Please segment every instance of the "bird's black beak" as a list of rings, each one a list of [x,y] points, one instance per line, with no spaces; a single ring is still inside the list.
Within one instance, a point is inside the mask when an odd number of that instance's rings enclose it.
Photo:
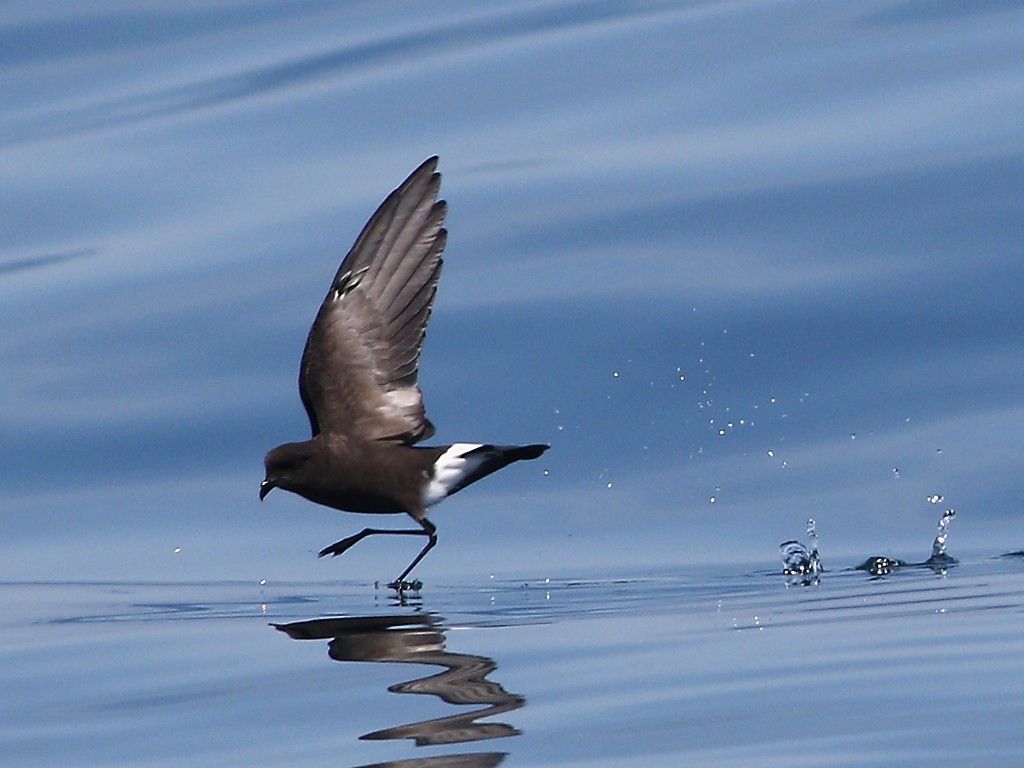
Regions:
[[[277,486],[271,479],[266,479],[260,484],[259,497],[261,501],[264,500],[267,494]]]

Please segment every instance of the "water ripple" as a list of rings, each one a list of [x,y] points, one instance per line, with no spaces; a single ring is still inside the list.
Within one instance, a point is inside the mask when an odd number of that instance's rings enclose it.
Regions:
[[[465,55],[465,51],[525,40],[538,35],[563,34],[575,29],[664,12],[658,5],[642,9],[605,0],[601,2],[555,3],[514,12],[499,12],[466,20],[434,23],[409,31],[379,35],[367,40],[352,41],[330,49],[291,57],[284,60],[239,72],[196,80],[186,83],[44,112],[17,116],[0,123],[0,146],[9,146],[167,117],[212,108],[293,89],[327,78],[345,77],[354,83],[378,77],[386,67],[423,68],[432,58]],[[141,42],[153,44],[157,41],[143,38]]]

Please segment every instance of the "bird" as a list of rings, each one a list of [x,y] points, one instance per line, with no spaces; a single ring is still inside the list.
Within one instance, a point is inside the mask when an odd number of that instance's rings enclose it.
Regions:
[[[309,331],[299,367],[299,393],[310,422],[311,438],[276,446],[265,455],[265,478],[258,489],[261,502],[275,488],[285,489],[315,503],[345,512],[375,514],[408,514],[419,526],[413,529],[366,528],[322,549],[317,556],[339,556],[364,538],[375,535],[425,536],[428,540],[413,560],[389,586],[401,592],[411,571],[437,543],[437,528],[427,517],[428,508],[486,476],[514,462],[539,458],[550,446],[546,444],[508,445],[462,442],[437,446],[418,446],[436,432],[427,415],[418,381],[420,355],[440,276],[447,235],[444,223],[448,203],[437,199],[441,182],[437,155],[427,159],[379,205],[339,267]]]

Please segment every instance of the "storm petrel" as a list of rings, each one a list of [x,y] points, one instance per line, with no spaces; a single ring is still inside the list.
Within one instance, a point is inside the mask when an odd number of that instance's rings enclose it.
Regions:
[[[427,543],[391,586],[401,589],[406,577],[437,542],[436,527],[426,518],[427,508],[510,463],[540,457],[548,445],[507,446],[467,443],[430,447],[415,445],[434,434],[417,383],[419,357],[440,274],[447,233],[443,226],[447,203],[437,200],[441,177],[436,171],[438,157],[429,158],[386,198],[364,227],[337,272],[309,332],[300,365],[299,392],[311,423],[312,439],[285,444],[272,449],[265,457],[266,476],[259,489],[261,501],[273,488],[283,488],[317,503],[348,512],[378,514],[408,513],[421,527],[413,529],[366,528],[319,551],[319,556],[340,555],[362,539],[373,534],[427,536]]]

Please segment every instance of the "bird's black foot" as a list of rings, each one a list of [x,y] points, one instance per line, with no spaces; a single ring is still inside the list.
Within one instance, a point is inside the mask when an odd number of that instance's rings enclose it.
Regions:
[[[353,535],[337,542],[323,549],[318,553],[318,557],[324,557],[328,555],[334,557],[342,554],[364,537],[357,535]]]
[[[400,594],[409,591],[417,592],[422,588],[423,584],[420,580],[416,579],[409,581],[403,580],[394,581],[387,584],[387,587],[394,590]]]

